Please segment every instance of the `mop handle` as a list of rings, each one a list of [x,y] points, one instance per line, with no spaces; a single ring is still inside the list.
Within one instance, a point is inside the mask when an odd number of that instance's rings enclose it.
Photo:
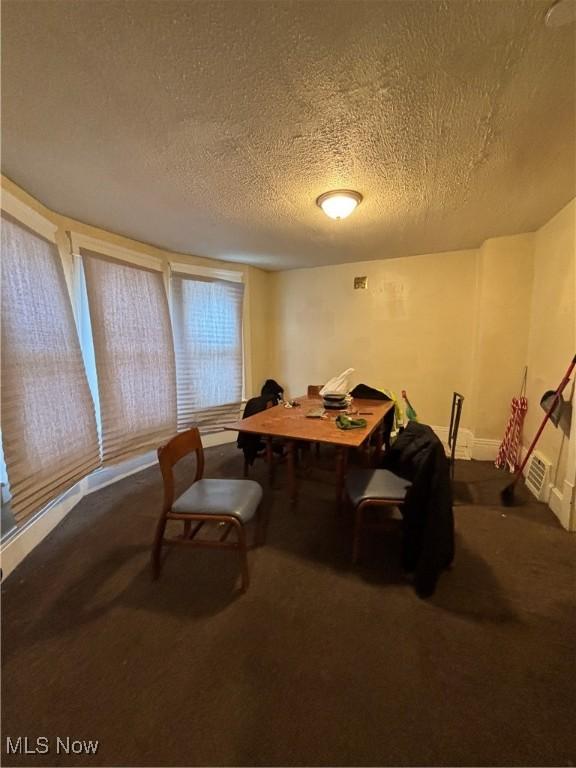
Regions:
[[[530,446],[523,461],[516,474],[520,477],[525,466],[549,418],[570,378],[572,372],[576,364],[576,355],[575,355],[564,377],[560,383],[556,391],[550,406],[541,424],[539,429]]]

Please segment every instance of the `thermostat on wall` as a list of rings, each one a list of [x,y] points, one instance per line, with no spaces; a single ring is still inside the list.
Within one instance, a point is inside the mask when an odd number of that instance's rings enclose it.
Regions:
[[[367,276],[360,276],[354,278],[354,289],[366,289],[367,287]]]

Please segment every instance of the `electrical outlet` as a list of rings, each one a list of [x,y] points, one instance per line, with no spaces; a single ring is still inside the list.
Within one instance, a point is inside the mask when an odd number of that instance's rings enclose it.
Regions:
[[[367,276],[359,276],[354,278],[354,289],[366,289],[367,287]]]

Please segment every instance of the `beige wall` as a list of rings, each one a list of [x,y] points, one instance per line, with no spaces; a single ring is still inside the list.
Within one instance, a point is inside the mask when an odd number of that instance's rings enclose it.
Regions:
[[[472,430],[479,439],[501,440],[510,412],[510,403],[513,396],[519,393],[527,357],[533,274],[533,251],[534,235],[528,234],[496,238],[485,241],[478,253],[478,274],[476,298],[475,351],[469,407],[472,411]]]
[[[346,367],[356,368],[355,381],[400,390],[406,389],[422,420],[435,426],[448,427],[452,392],[459,391],[465,398],[461,424],[479,440],[500,441],[510,412],[511,397],[517,394],[526,362],[533,275],[533,234],[490,239],[480,249],[284,272],[275,275],[275,331],[273,371],[294,395],[304,392],[308,383],[320,383]],[[368,276],[368,290],[353,290],[354,275]]]
[[[528,338],[528,394],[530,406],[526,421],[526,443],[534,435],[544,415],[539,403],[541,395],[547,390],[556,388],[565,372],[575,352],[576,344],[576,291],[575,272],[576,250],[576,200],[574,200],[535,233],[534,252],[534,283],[532,297],[532,307]],[[560,430],[547,424],[537,447],[552,464],[552,483],[561,491],[565,491],[564,482],[567,478],[572,486],[574,480],[574,466],[570,471],[570,477],[566,477],[569,448],[569,441]],[[571,389],[570,385],[564,393],[565,399],[569,397]]]
[[[467,396],[471,388],[474,332],[474,299],[476,292],[478,252],[473,250],[282,272],[275,275],[275,354],[273,368],[278,379],[287,386],[292,395],[302,394],[309,383],[322,383],[345,368],[355,367],[355,381],[400,391],[406,389],[422,420],[435,425],[446,425],[449,420],[452,392],[457,389]],[[368,277],[368,290],[353,290],[354,275]],[[471,411],[464,408],[462,424],[470,425]]]
[[[272,274],[256,268],[250,268],[249,284],[251,300],[250,307],[250,325],[252,349],[252,390],[249,395],[259,394],[264,381],[271,376],[271,349],[273,341],[271,332],[273,307],[272,284]]]
[[[67,278],[70,278],[72,260],[70,254],[70,244],[66,232],[74,232],[96,238],[107,243],[158,258],[165,262],[170,260],[178,262],[236,271],[243,273],[246,287],[245,291],[247,326],[245,330],[246,384],[247,396],[258,393],[269,362],[269,339],[262,320],[267,315],[270,299],[269,274],[254,267],[181,254],[168,251],[103,230],[66,217],[50,210],[3,175],[1,181],[1,190],[6,190],[27,206],[58,225],[57,240],[60,251],[68,268]]]

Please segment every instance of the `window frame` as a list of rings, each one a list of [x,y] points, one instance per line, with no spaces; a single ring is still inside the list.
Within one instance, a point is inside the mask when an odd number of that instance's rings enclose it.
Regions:
[[[162,272],[166,272],[164,262],[162,258],[154,256],[110,243],[101,239],[80,233],[73,230],[69,230],[69,234],[71,246],[71,251],[73,256],[81,257],[80,249],[82,248],[122,261],[146,268]]]
[[[53,221],[32,208],[12,194],[9,190],[2,188],[0,206],[3,211],[11,216],[22,224],[56,245],[59,245],[57,239],[58,225]],[[58,251],[62,260],[62,253],[59,246]],[[66,263],[63,264],[66,272]]]
[[[2,186],[0,202],[0,209],[29,229],[56,245],[63,267],[69,293],[70,293],[70,286],[68,265],[63,255],[57,238],[58,226],[55,222],[40,213],[21,200]],[[10,503],[11,495],[3,451],[0,444],[0,504],[4,505]],[[18,523],[14,527],[5,532],[2,541],[7,540],[13,532],[19,528]],[[69,295],[73,306],[74,306],[73,295]],[[31,516],[34,518],[38,512]]]
[[[95,252],[119,261],[163,273],[164,287],[169,300],[167,265],[163,259],[121,246],[113,244],[101,239],[71,229],[67,231],[70,245],[70,252],[72,260],[72,301],[79,339],[88,378],[94,401],[97,418],[101,450],[102,451],[100,402],[98,392],[98,382],[95,364],[92,330],[89,315],[88,301],[85,292],[85,284],[81,248]],[[86,338],[90,338],[90,350],[86,350],[85,345]]]
[[[69,239],[58,214],[48,211],[54,218],[43,214],[2,185],[0,189],[0,210],[31,231],[54,245],[63,270],[68,297],[72,311],[73,323],[81,350],[82,346],[78,323],[77,306],[77,298],[74,263],[71,251]],[[44,525],[49,526],[45,534],[39,534],[41,540],[56,524],[58,515],[66,514],[84,494],[83,489],[89,479],[100,471],[102,465],[98,465],[86,475],[24,519],[16,522],[14,526],[1,532],[0,543],[3,555],[7,547],[18,549],[21,537],[27,537],[31,530],[41,530]],[[0,502],[3,507],[12,500],[4,457],[3,447],[0,442],[0,460],[2,464],[0,471]],[[46,522],[52,515],[56,519],[54,523]],[[8,574],[15,567],[8,565]],[[93,407],[97,418],[95,404],[92,397]],[[17,558],[16,564],[21,560]]]
[[[78,333],[88,379],[95,406],[102,462],[99,471],[109,470],[111,465],[105,460],[100,393],[95,355],[93,330],[91,322],[84,270],[84,264],[81,248],[112,261],[161,274],[164,292],[168,306],[168,321],[170,328],[170,335],[173,344],[173,332],[169,296],[169,267],[166,257],[152,255],[109,242],[71,229],[67,231],[73,263],[73,276],[74,290],[73,305],[75,310]],[[120,459],[120,465],[132,461],[132,456]],[[85,340],[90,338],[90,348],[86,349]]]
[[[249,311],[248,286],[243,270],[230,270],[191,264],[169,260],[169,268],[168,297],[171,316],[173,318],[173,308],[171,282],[173,273],[226,281],[244,284],[244,297],[242,307],[241,329],[242,349],[242,384],[241,401],[243,405],[246,401],[247,383],[250,379],[250,372],[247,367],[249,358],[247,341],[248,337],[246,330],[248,326]]]

